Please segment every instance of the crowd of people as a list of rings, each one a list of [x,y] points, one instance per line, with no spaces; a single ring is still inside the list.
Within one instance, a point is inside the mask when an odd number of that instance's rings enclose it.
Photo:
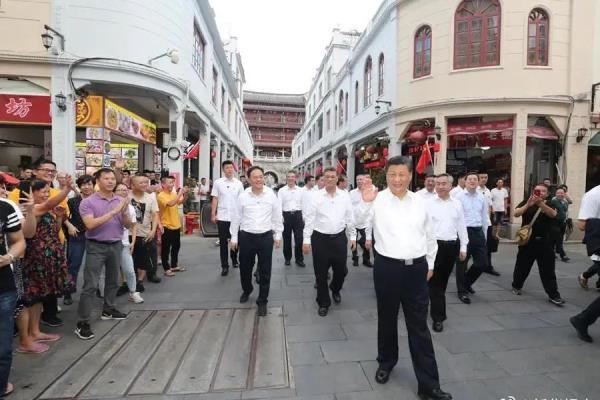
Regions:
[[[487,186],[487,173],[469,172],[459,176],[454,187],[454,177],[446,173],[426,177],[423,190],[412,192],[413,167],[410,158],[399,156],[388,159],[386,170],[386,189],[378,190],[367,173],[356,177],[357,188],[348,191],[348,180],[332,168],[326,168],[320,176],[306,176],[300,188],[296,171],[286,173],[286,184],[275,191],[266,186],[263,168],[255,166],[248,169],[244,181],[236,179],[232,161],[222,162],[223,177],[209,186],[204,178],[200,184],[175,190],[174,176],[155,176],[153,172],[134,174],[119,169],[101,168],[94,176],[82,175],[74,182],[70,174],[58,173],[52,160],[40,160],[28,171],[24,171],[19,184],[6,191],[5,175],[0,175],[0,308],[0,385],[8,393],[14,389],[8,380],[12,356],[14,320],[19,337],[17,352],[39,354],[62,336],[42,331],[42,326],[60,327],[58,298],[67,306],[73,305],[80,269],[83,268],[83,283],[77,306],[76,335],[81,339],[93,339],[92,316],[96,297],[103,298],[101,320],[122,320],[128,316],[117,309],[116,296],[127,295],[130,302],[142,303],[145,282],[160,283],[158,269],[161,264],[163,277],[172,277],[187,269],[179,262],[181,227],[179,207],[191,196],[195,212],[210,201],[211,220],[218,228],[220,252],[220,274],[228,277],[231,268],[239,268],[241,285],[240,303],[248,302],[257,284],[257,316],[267,315],[273,250],[282,247],[285,266],[306,267],[305,255],[312,254],[318,315],[326,318],[333,303],[342,303],[341,294],[347,274],[348,249],[354,268],[362,265],[373,270],[378,317],[378,366],[375,381],[385,384],[398,360],[397,318],[402,305],[419,397],[427,399],[452,399],[451,395],[441,390],[428,319],[434,332],[442,332],[446,318],[446,292],[451,274],[455,270],[458,300],[470,305],[481,274],[501,275],[491,262],[510,208],[509,195],[501,178],[490,191]],[[568,207],[572,202],[566,187],[544,182],[536,185],[526,199],[514,207],[514,216],[522,218],[525,235],[519,243],[512,279],[512,294],[521,295],[532,266],[537,261],[541,282],[550,302],[561,308],[565,303],[559,292],[555,271],[556,258],[569,262],[562,241],[569,226]],[[600,272],[600,186],[585,194],[577,221],[578,228],[585,231],[586,245],[594,265],[578,277],[579,284],[587,290],[589,279]],[[570,319],[581,340],[593,341],[587,330],[600,314],[600,300],[596,300],[586,310]]]

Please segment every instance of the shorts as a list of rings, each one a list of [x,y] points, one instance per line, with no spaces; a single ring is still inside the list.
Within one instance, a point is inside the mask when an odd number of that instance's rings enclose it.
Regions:
[[[152,255],[157,253],[156,244],[155,240],[151,240],[146,242],[144,237],[137,237],[135,243],[133,253],[132,255],[135,268],[146,271],[151,271],[155,270],[156,266],[153,266],[153,259]]]
[[[499,211],[494,211],[493,216],[493,222],[492,220],[493,225],[498,225],[502,224],[502,221],[505,214],[505,212],[503,211],[497,212]]]

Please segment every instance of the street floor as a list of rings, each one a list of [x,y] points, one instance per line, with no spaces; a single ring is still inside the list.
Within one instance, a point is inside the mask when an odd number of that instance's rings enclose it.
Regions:
[[[371,270],[362,266],[354,268],[348,258],[349,273],[342,294],[342,303],[331,307],[329,315],[323,318],[317,315],[311,258],[307,257],[307,267],[284,266],[281,250],[275,249],[268,317],[255,317],[257,287],[246,304],[239,304],[240,287],[239,271],[232,269],[228,277],[221,277],[218,251],[213,238],[202,238],[195,235],[182,238],[181,262],[188,270],[158,284],[146,283],[145,303],[137,305],[127,302],[126,296],[119,297],[120,310],[130,313],[128,320],[120,322],[94,320],[91,325],[96,337],[88,341],[79,340],[73,333],[78,295],[72,306],[61,306],[65,326],[47,330],[65,335],[43,355],[15,354],[11,379],[16,387],[11,399],[98,399],[193,399],[208,400],[249,399],[346,400],[416,399],[417,386],[411,364],[403,317],[399,319],[400,360],[386,386],[374,382],[377,350],[377,312]],[[579,287],[575,277],[591,264],[581,244],[567,244],[570,263],[557,262],[559,289],[567,304],[561,309],[548,303],[535,266],[520,297],[509,292],[516,249],[515,244],[503,243],[493,259],[495,268],[503,274],[498,278],[485,274],[475,285],[471,305],[462,304],[456,296],[454,276],[450,281],[447,297],[448,319],[443,333],[432,333],[443,388],[459,400],[516,399],[600,399],[600,323],[591,327],[590,333],[597,340],[592,344],[582,343],[567,321],[600,294],[594,289],[585,291]],[[98,299],[97,317],[102,305]],[[595,288],[595,278],[589,286]]]

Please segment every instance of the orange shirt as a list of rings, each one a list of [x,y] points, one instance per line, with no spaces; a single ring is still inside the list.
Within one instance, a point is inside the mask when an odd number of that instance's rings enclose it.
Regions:
[[[181,228],[181,222],[178,209],[178,203],[173,206],[167,206],[167,203],[173,200],[177,200],[178,196],[177,192],[167,193],[163,191],[157,194],[157,200],[159,208],[160,218],[161,224],[165,227],[169,229],[175,230]]]

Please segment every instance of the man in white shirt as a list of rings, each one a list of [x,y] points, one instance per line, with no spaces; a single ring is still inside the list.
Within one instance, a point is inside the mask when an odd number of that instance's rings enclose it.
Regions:
[[[266,317],[271,274],[273,245],[279,249],[281,242],[281,236],[283,229],[282,214],[280,202],[272,190],[267,190],[264,185],[264,170],[256,165],[248,169],[247,173],[251,187],[238,197],[236,204],[232,208],[230,229],[231,239],[230,246],[233,251],[239,248],[241,285],[243,292],[240,298],[241,303],[247,302],[250,294],[253,290],[252,274],[256,257],[259,288],[259,294],[256,302],[258,307],[257,315]]]
[[[307,211],[307,208],[310,203],[310,199],[314,191],[318,190],[315,186],[315,178],[311,175],[307,175],[304,179],[304,185],[302,189],[301,202],[303,218]]]
[[[277,195],[279,199],[283,213],[284,228],[283,233],[283,252],[286,267],[290,265],[292,256],[292,232],[294,237],[294,249],[295,263],[300,267],[305,267],[304,259],[302,249],[303,236],[302,231],[304,227],[302,216],[302,202],[303,190],[296,185],[297,176],[295,171],[287,171],[286,178],[287,185],[283,187],[279,190]]]
[[[347,177],[344,175],[340,175],[338,178],[338,182],[337,184],[338,188],[347,192],[348,192],[348,189],[349,185]]]
[[[316,192],[313,196],[305,217],[304,238],[303,252],[307,255],[312,249],[313,262],[317,286],[317,302],[319,307],[318,314],[323,317],[327,315],[331,302],[329,288],[332,292],[332,296],[335,303],[341,303],[341,291],[347,271],[346,263],[347,257],[347,230],[350,237],[352,250],[356,245],[356,233],[353,222],[353,211],[348,193],[336,187],[338,176],[335,168],[331,167],[324,170],[325,189]],[[334,275],[328,289],[328,272],[331,267]]]
[[[492,209],[494,218],[492,222],[494,227],[496,227],[496,236],[498,233],[499,226],[500,226],[505,215],[508,215],[508,200],[509,196],[508,192],[506,188],[504,188],[504,183],[503,179],[497,179],[496,183],[496,187],[490,191],[492,203]]]
[[[588,255],[592,251],[591,258],[595,265],[600,269],[600,185],[590,190],[583,196],[578,216],[577,225],[579,229],[586,232],[586,245],[588,249]],[[588,327],[594,323],[600,316],[600,297],[597,297],[587,308],[580,313],[570,318],[570,322],[576,330],[580,339],[589,343],[593,342],[593,338],[588,334]]]
[[[435,198],[436,194],[435,189],[435,176],[431,175],[427,175],[425,179],[425,187],[417,192],[417,194],[428,200]]]
[[[457,176],[457,186],[454,187],[450,192],[450,196],[452,197],[456,197],[460,194],[462,194],[465,190],[465,186],[466,174],[462,172]]]
[[[442,391],[439,384],[439,376],[431,336],[427,324],[427,315],[429,303],[428,288],[428,280],[432,278],[437,249],[437,242],[433,233],[425,202],[422,197],[408,190],[412,177],[413,166],[410,157],[396,156],[388,160],[386,168],[386,176],[388,188],[379,193],[371,192],[363,192],[363,202],[355,211],[355,219],[359,223],[366,221],[368,227],[372,227],[375,241],[374,283],[377,300],[378,324],[378,367],[375,377],[376,382],[383,384],[388,381],[391,372],[398,360],[398,317],[400,305],[402,305],[408,335],[409,347],[414,370],[418,383],[418,393],[421,398],[445,400],[452,399],[451,395]],[[365,245],[370,248],[372,241],[368,240]]]
[[[479,185],[477,188],[477,192],[483,194],[488,206],[488,215],[487,217],[488,223],[486,235],[487,261],[488,259],[487,266],[483,272],[496,276],[500,276],[500,273],[493,267],[492,260],[492,253],[497,252],[498,248],[499,240],[493,232],[492,219],[491,220],[492,212],[492,199],[491,192],[486,185],[488,181],[488,174],[483,172],[478,174],[479,181]]]
[[[352,252],[353,267],[359,266],[358,245],[363,249],[363,265],[371,269],[373,266],[370,260],[370,250],[365,248],[365,244],[367,237],[366,228],[366,224],[362,223],[363,224],[354,224],[357,231],[357,246]],[[367,174],[361,174],[356,176],[357,188],[349,192],[353,208],[355,208],[359,206],[362,200],[362,193],[364,190],[377,191],[377,189],[372,183],[371,177]]]
[[[199,211],[201,212],[203,205],[207,202],[209,191],[209,186],[207,185],[206,178],[202,177],[204,178],[201,178],[200,183],[198,188],[200,204],[200,208]]]
[[[220,258],[222,271],[220,276],[227,276],[229,271],[228,256],[228,241],[231,237],[230,233],[231,211],[236,204],[238,197],[244,190],[241,182],[234,177],[234,169],[232,161],[226,160],[222,162],[222,167],[225,177],[220,178],[215,181],[212,189],[211,222],[217,224],[219,236]],[[231,248],[230,252],[233,268],[239,267],[238,260],[237,251]]]
[[[468,173],[466,179],[466,191],[456,198],[462,203],[468,235],[467,258],[463,261],[458,261],[456,265],[456,279],[458,296],[461,301],[466,304],[472,303],[468,295],[475,293],[471,286],[488,267],[486,236],[489,223],[489,205],[483,195],[477,191],[479,180],[477,173]],[[473,257],[473,264],[467,272],[467,264],[471,256]]]
[[[427,205],[431,222],[432,229],[437,240],[438,250],[435,260],[433,278],[429,281],[430,313],[433,322],[432,329],[436,332],[443,332],[443,321],[447,319],[445,295],[450,274],[458,257],[462,262],[466,257],[468,241],[468,235],[464,218],[464,213],[460,201],[451,197],[449,193],[452,186],[453,177],[447,174],[441,174],[436,177],[436,189],[437,197],[429,201]]]

